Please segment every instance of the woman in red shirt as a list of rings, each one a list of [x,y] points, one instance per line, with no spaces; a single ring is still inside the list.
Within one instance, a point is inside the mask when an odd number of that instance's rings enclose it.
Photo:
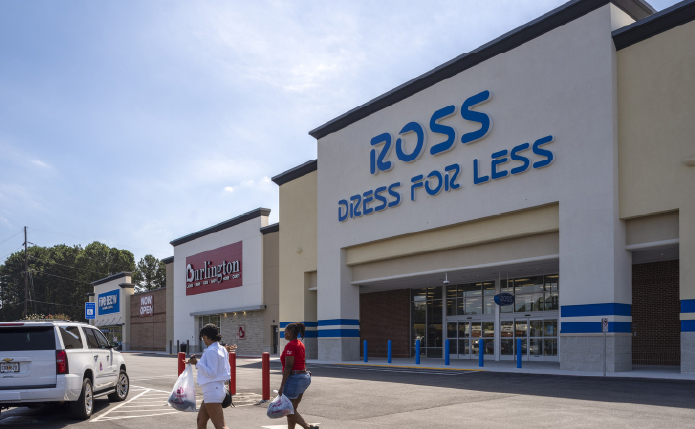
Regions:
[[[297,424],[306,429],[318,429],[317,425],[308,425],[297,410],[299,404],[305,391],[309,386],[311,382],[311,373],[306,370],[305,351],[305,346],[298,338],[304,338],[305,330],[305,325],[302,323],[289,323],[285,329],[284,336],[289,342],[285,347],[280,358],[283,368],[283,376],[281,385],[278,391],[278,396],[283,394],[292,402],[295,413],[287,416],[289,429],[294,429]]]

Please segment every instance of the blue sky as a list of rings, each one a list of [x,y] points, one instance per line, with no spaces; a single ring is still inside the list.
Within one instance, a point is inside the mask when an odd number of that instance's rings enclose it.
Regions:
[[[271,207],[271,223],[278,220],[278,188],[269,178],[316,156],[316,144],[308,131],[365,102],[564,3],[560,0],[358,1],[63,1],[5,0],[0,3],[0,242],[28,225],[30,242],[47,246],[61,243],[85,245],[94,240],[133,251],[137,260],[149,252],[160,258],[174,254],[169,241],[259,207]],[[0,245],[0,262],[23,242],[19,235]],[[650,1],[657,11],[677,3],[673,0]]]

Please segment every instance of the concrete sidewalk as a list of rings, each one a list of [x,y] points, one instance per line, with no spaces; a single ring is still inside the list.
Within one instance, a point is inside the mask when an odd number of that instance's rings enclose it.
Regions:
[[[400,368],[416,368],[423,369],[484,371],[529,374],[541,374],[575,376],[603,377],[603,372],[592,372],[560,370],[560,362],[522,362],[522,369],[516,368],[516,361],[485,361],[484,367],[478,367],[478,360],[463,360],[451,359],[450,365],[444,365],[443,359],[421,358],[421,364],[416,366],[414,358],[403,358],[393,359],[390,365],[385,358],[369,358],[368,364],[361,361],[352,361],[340,362],[313,360],[307,360],[307,365],[315,364],[328,365],[354,365],[377,366]],[[695,374],[680,374],[680,367],[668,366],[633,366],[633,370],[624,372],[607,372],[606,377],[688,380],[695,380]]]

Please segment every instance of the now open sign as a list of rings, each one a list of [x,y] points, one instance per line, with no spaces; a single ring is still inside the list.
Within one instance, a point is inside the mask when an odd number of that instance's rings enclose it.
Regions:
[[[153,300],[153,295],[141,295],[140,298],[140,317],[153,316],[154,311]]]

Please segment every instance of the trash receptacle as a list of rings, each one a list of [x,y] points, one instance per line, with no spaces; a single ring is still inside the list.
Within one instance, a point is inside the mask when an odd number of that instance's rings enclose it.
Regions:
[[[188,354],[187,345],[188,344],[181,344],[180,347],[180,351],[184,353]]]

